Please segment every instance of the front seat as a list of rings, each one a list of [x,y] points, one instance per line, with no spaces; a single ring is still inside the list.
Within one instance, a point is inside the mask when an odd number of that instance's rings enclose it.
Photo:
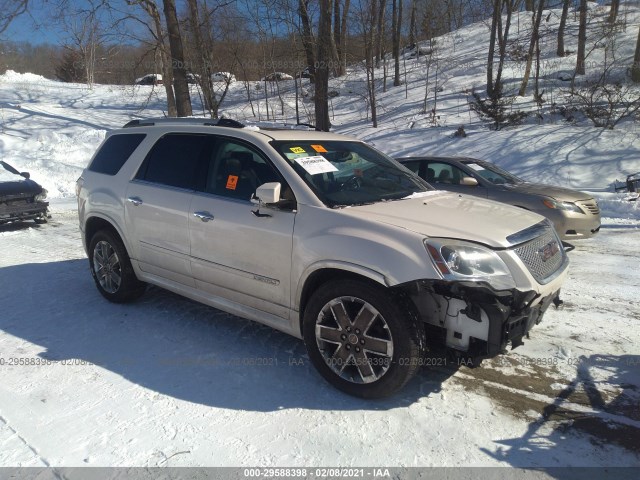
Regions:
[[[429,183],[433,183],[435,180],[435,173],[434,169],[430,168],[427,168],[426,171],[426,175],[425,180]]]
[[[257,187],[257,178],[250,165],[254,158],[250,152],[230,152],[222,161],[222,167],[218,178],[216,191],[230,197],[249,200]]]
[[[442,170],[439,175],[438,178],[438,182],[441,183],[451,183],[451,175],[449,170]]]

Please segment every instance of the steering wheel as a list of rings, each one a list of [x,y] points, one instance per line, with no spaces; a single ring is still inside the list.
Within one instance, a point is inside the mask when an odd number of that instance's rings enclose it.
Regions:
[[[362,186],[362,176],[352,175],[351,177],[344,181],[341,185],[340,189],[357,190],[361,188]]]

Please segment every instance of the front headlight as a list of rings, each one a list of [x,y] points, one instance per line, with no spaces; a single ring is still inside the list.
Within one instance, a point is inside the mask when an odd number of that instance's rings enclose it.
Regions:
[[[574,203],[566,201],[562,202],[552,199],[545,199],[541,202],[548,208],[561,210],[584,214],[585,212],[579,207]]]
[[[47,197],[48,190],[47,192],[47,190],[43,188],[41,193],[37,194],[34,198],[35,198],[35,201],[44,201]]]
[[[478,245],[452,240],[446,240],[424,239],[425,247],[436,267],[446,280],[459,281],[463,280],[472,281],[485,281],[498,290],[515,288],[515,282],[507,266],[494,251]]]

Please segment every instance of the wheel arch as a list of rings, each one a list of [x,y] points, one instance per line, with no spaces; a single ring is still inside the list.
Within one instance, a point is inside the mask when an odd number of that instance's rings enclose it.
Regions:
[[[390,287],[386,277],[378,272],[356,265],[335,262],[337,263],[328,263],[309,268],[300,281],[296,299],[295,308],[298,312],[298,328],[302,336],[304,310],[312,294],[321,285],[329,281],[343,279],[350,279],[357,280],[383,287]]]
[[[130,256],[130,250],[128,247],[123,235],[111,220],[100,216],[92,216],[85,222],[84,237],[84,242],[88,253],[91,240],[98,231],[107,230],[118,236],[118,237],[123,244],[128,255]]]

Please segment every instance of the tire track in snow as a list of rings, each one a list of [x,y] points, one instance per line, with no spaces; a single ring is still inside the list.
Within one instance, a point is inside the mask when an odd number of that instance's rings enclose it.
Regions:
[[[45,466],[47,467],[51,467],[50,463],[41,455],[39,453],[36,448],[27,441],[17,430],[13,428],[5,418],[0,414],[0,424],[4,425],[34,456]],[[61,478],[56,474],[55,474],[57,478]]]

